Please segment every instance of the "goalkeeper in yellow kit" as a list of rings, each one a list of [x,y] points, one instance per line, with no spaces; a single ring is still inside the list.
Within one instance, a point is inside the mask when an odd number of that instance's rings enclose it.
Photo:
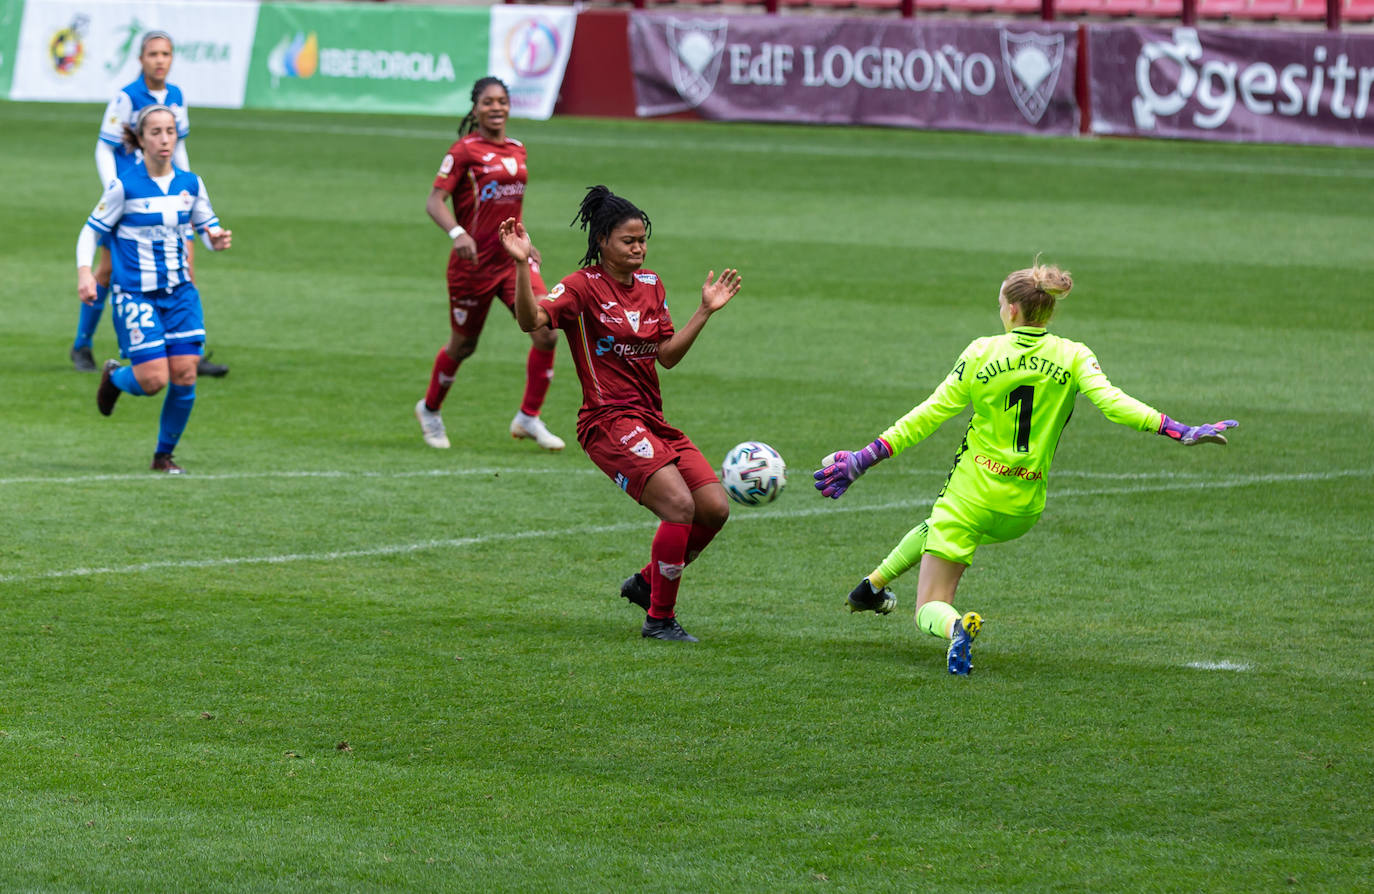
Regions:
[[[1045,331],[1056,305],[1073,287],[1068,272],[1038,264],[1011,274],[1003,283],[997,299],[1006,334],[976,339],[963,351],[951,372],[930,396],[859,452],[841,451],[827,457],[814,475],[815,485],[826,497],[837,498],[869,467],[921,441],[971,403],[974,412],[948,478],[925,521],[909,532],[884,560],[847,596],[850,611],[892,612],[896,602],[887,585],[919,562],[915,621],[920,629],[948,640],[948,672],[965,675],[971,670],[970,647],[983,622],[977,612],[959,613],[952,605],[958,582],[979,544],[1011,541],[1030,530],[1044,508],[1047,476],[1057,445],[1080,391],[1110,420],[1143,431],[1154,431],[1187,445],[1227,442],[1223,431],[1238,425],[1233,419],[1200,426],[1184,426],[1111,385],[1088,347]]]

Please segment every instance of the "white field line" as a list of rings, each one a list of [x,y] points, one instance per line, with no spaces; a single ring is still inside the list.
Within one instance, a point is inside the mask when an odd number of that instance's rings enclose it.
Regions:
[[[608,525],[493,533],[466,537],[326,552],[158,561],[132,565],[90,568],[86,567],[21,574],[0,575],[0,583],[8,583],[109,574],[128,574],[169,569],[205,568],[365,558],[511,541],[648,529],[653,522],[642,520]],[[1341,478],[1374,476],[1374,469],[1309,473],[1253,475],[1205,482],[1187,481],[1109,488],[1065,489],[1054,492],[1054,499],[1122,495],[1201,489],[1227,489],[1267,484],[1336,480]],[[892,501],[880,504],[821,504],[805,509],[751,513],[739,510],[731,515],[734,523],[799,519],[846,513],[900,510],[930,507],[934,498]]]
[[[1064,151],[1060,141],[1043,144],[1044,151],[1035,151],[1041,147],[1029,142],[1023,151],[988,150],[971,143],[952,148],[912,145],[862,147],[819,144],[803,140],[732,139],[717,133],[709,139],[669,139],[621,131],[610,137],[541,133],[537,137],[540,145],[598,148],[620,151],[691,150],[718,155],[727,152],[820,157],[857,157],[944,162],[1132,170],[1149,169],[1180,173],[1251,174],[1278,177],[1346,178],[1363,179],[1374,178],[1374,170],[1366,165],[1318,167],[1289,165],[1277,159],[1270,163],[1245,163],[1221,162],[1172,153],[1159,159],[1123,158]],[[395,128],[348,125],[319,125],[306,122],[234,121],[201,126],[214,128],[358,136],[387,137],[435,141],[452,140],[451,128]]]
[[[43,476],[27,476],[0,478],[0,486],[71,484],[136,481],[145,483],[176,482],[176,487],[208,482],[271,479],[365,479],[380,480],[426,478],[492,478],[537,475],[604,475],[597,469],[584,466],[570,469],[545,467],[541,468],[485,467],[399,471],[343,470],[283,470],[210,474],[195,473],[187,476],[157,476],[144,472],[82,475],[55,477]],[[1053,471],[1051,479],[1078,478],[1107,480],[1176,481],[1206,482],[1213,479],[1203,473],[1178,473],[1169,471],[1116,473],[1079,470]],[[883,476],[898,475],[904,477],[946,475],[950,467],[919,467],[895,465],[883,467]],[[794,485],[809,478],[812,468],[789,468],[789,481]],[[1351,470],[1336,475],[1355,475],[1374,474]]]
[[[578,468],[574,469],[544,468],[527,469],[513,468],[476,468],[420,470],[393,472],[330,470],[279,471],[212,474],[196,474],[184,476],[151,475],[147,473],[96,474],[60,477],[28,476],[24,477],[0,478],[0,486],[18,485],[77,484],[104,482],[137,481],[149,482],[158,481],[231,481],[261,479],[397,479],[420,478],[522,476],[552,474],[563,475],[601,473],[595,468]]]
[[[1184,666],[1189,668],[1203,670],[1212,670],[1235,671],[1239,672],[1251,670],[1253,666],[1249,663],[1240,663],[1228,661],[1197,661],[1186,663]]]
[[[1025,166],[1048,166],[1126,170],[1151,169],[1172,172],[1251,174],[1273,177],[1289,177],[1374,179],[1374,167],[1367,165],[1293,166],[1280,159],[1239,163],[1209,159],[1187,154],[1182,146],[1153,159],[1125,158],[1064,150],[1064,139],[1030,141],[1014,150],[986,150],[972,142],[949,148],[911,144],[870,147],[826,145],[798,138],[794,140],[735,138],[717,130],[708,138],[664,138],[652,133],[652,125],[637,133],[617,129],[612,135],[538,133],[539,145],[599,148],[620,151],[674,149],[718,154],[728,152],[821,157],[859,157]],[[351,124],[331,124],[294,120],[256,120],[246,116],[198,124],[199,130],[236,130],[425,140],[436,143],[453,140],[454,130],[447,120],[430,127]],[[10,119],[38,120],[66,120],[61,110],[7,104]],[[1331,158],[1357,158],[1349,154],[1341,156],[1333,152]],[[1084,140],[1085,150],[1093,144]]]

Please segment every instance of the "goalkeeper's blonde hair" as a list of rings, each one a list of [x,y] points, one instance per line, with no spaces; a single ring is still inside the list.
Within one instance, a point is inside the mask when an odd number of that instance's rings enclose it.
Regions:
[[[1066,297],[1074,285],[1071,275],[1057,266],[1040,264],[1038,255],[1032,267],[1015,271],[1006,278],[1003,285],[1003,294],[1007,302],[1019,306],[1022,318],[1027,325],[1042,326],[1052,317],[1058,300]]]

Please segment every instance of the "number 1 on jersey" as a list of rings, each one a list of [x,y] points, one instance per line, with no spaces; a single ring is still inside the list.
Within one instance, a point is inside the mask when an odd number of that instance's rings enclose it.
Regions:
[[[1034,387],[1030,385],[1021,385],[1011,390],[1008,394],[1005,409],[1010,412],[1015,406],[1016,416],[1016,428],[1015,451],[1021,453],[1028,453],[1030,448],[1030,440]]]

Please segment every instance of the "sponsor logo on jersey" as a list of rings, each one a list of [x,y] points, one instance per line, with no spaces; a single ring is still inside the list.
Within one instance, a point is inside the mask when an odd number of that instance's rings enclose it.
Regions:
[[[618,317],[611,316],[603,312],[599,314],[599,321],[608,324],[619,324],[623,323],[623,319]]]
[[[446,154],[441,162],[438,172],[438,176],[446,176],[452,171],[454,164],[454,160],[451,154]]]
[[[1002,63],[1008,90],[1017,107],[1030,124],[1037,124],[1050,104],[1059,77],[1064,55],[1064,34],[1018,33],[1000,30]]]
[[[490,162],[497,155],[493,152],[487,152],[481,156],[480,160],[484,163]]]
[[[1037,470],[1032,470],[1022,466],[1011,467],[984,455],[980,454],[975,456],[975,463],[984,468],[992,474],[1004,477],[1014,477],[1030,482],[1043,480],[1043,473]]]
[[[626,310],[625,315],[626,319],[631,327],[635,332],[639,332],[640,322],[640,312],[638,311]]]
[[[637,423],[634,428],[627,434],[621,437],[619,440],[623,447],[629,440],[637,435],[643,434],[647,434],[647,430]]]
[[[630,452],[644,459],[652,459],[654,456],[654,449],[652,444],[647,437],[635,443],[629,447]]]
[[[654,285],[658,283],[658,277],[653,273],[640,273],[638,272],[633,274],[634,279],[642,283],[650,285]]]
[[[608,311],[618,306],[618,302],[610,301],[611,302],[600,303],[601,309]]]
[[[602,356],[612,351],[616,345],[614,337],[608,335],[597,339],[595,351],[598,356]]]
[[[566,290],[564,284],[560,282],[552,288],[546,297],[546,300],[554,300],[561,296]]]
[[[509,199],[522,197],[527,185],[522,182],[503,184],[492,181],[484,185],[478,196],[478,202],[484,202],[501,199]]]
[[[591,279],[598,279],[602,278],[601,273],[587,271],[583,270],[585,271],[581,271],[586,278]]]

